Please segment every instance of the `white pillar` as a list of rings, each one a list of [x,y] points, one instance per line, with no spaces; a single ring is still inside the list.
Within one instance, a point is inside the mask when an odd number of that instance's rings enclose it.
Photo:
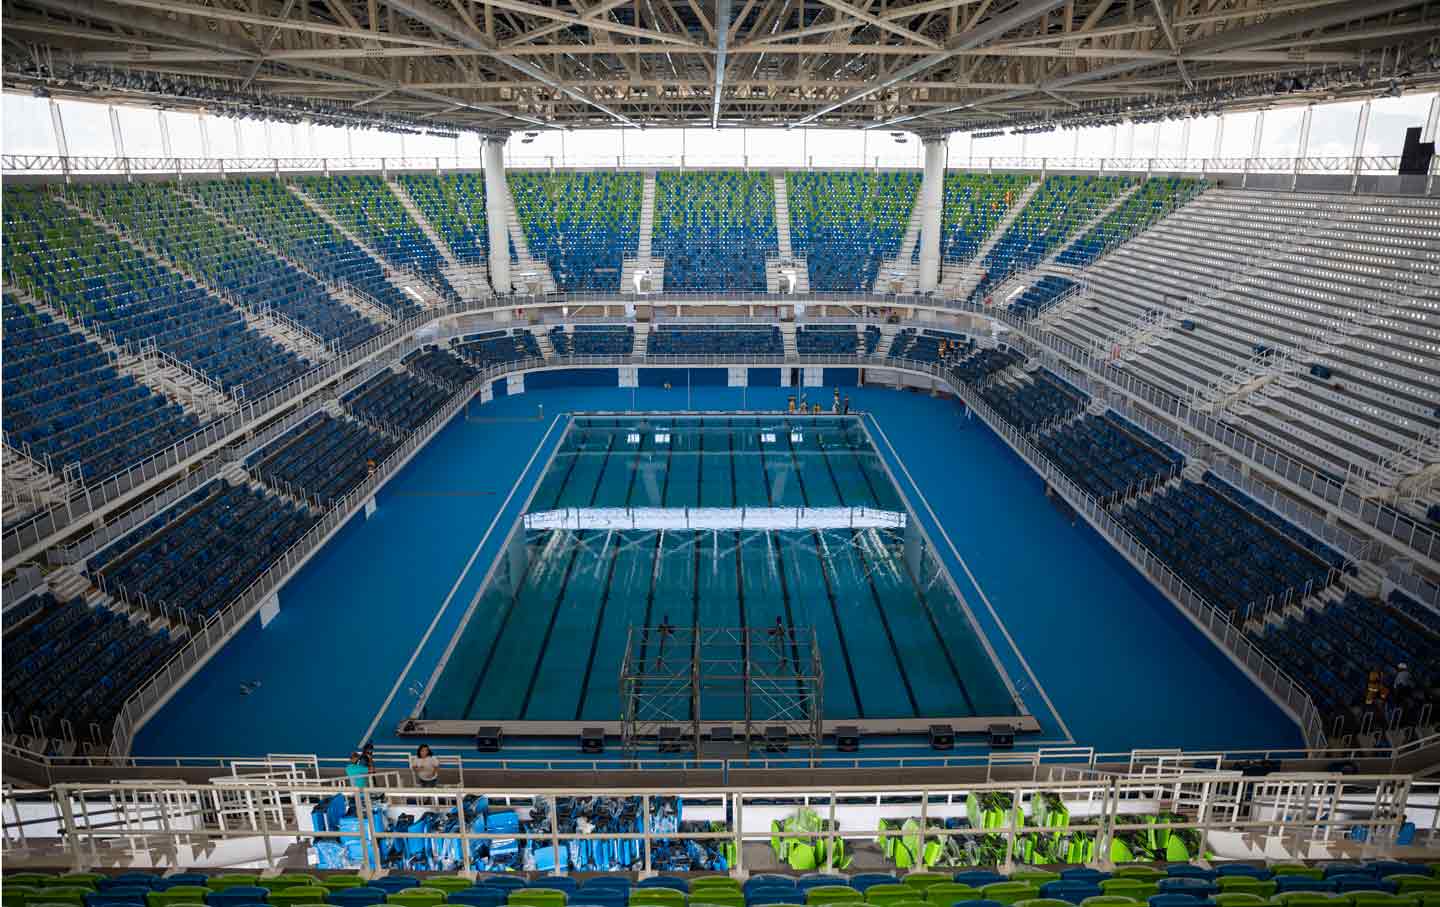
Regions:
[[[512,290],[510,268],[508,216],[504,200],[508,192],[505,174],[503,156],[506,137],[502,135],[485,135],[483,139],[482,151],[484,176],[486,188],[490,275],[495,292],[501,295],[509,294]]]
[[[1436,94],[1432,99],[1421,135],[1421,142],[1430,142],[1435,140],[1437,132],[1437,127],[1440,127],[1440,94]]]
[[[942,207],[947,141],[944,135],[923,137],[924,157],[924,170],[920,196],[922,222],[918,285],[922,293],[936,290],[939,278],[941,214]]]

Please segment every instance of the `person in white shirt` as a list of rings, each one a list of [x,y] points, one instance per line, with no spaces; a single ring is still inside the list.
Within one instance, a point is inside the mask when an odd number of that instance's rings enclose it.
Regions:
[[[429,746],[422,743],[417,749],[416,753],[410,757],[410,766],[417,782],[422,787],[434,787],[438,785],[438,759],[433,754]]]

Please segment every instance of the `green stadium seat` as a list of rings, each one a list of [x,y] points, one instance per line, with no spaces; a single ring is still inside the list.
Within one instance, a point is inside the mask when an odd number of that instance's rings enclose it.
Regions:
[[[256,884],[260,887],[266,888],[273,892],[286,888],[300,886],[319,886],[319,881],[314,875],[303,873],[289,873],[266,877],[261,877]]]
[[[1261,894],[1238,891],[1223,891],[1219,894],[1212,896],[1211,900],[1219,907],[1252,907],[1268,903],[1267,898]]]
[[[151,907],[166,907],[172,905],[191,903],[205,903],[208,895],[212,893],[210,888],[205,886],[185,885],[180,885],[161,891],[151,891],[147,896],[147,904]]]
[[[982,899],[982,891],[973,887],[953,882],[942,882],[924,888],[924,899],[937,907],[947,907],[959,901],[974,900]]]
[[[1135,904],[1144,903],[1129,897],[1113,895],[1100,895],[1083,899],[1079,907],[1124,907]]]
[[[423,883],[424,887],[442,891],[447,894],[468,889],[475,886],[475,882],[460,876],[437,876],[424,879]]]
[[[350,888],[361,887],[365,885],[365,881],[360,875],[351,873],[329,874],[321,878],[320,885],[330,891],[336,891]],[[467,881],[466,887],[470,887],[474,884]]]
[[[407,907],[427,907],[444,902],[446,898],[446,892],[438,888],[422,887],[409,888],[387,895],[386,904],[401,904]],[[564,904],[563,897],[559,903]]]
[[[865,899],[863,894],[857,890],[848,886],[834,885],[823,885],[812,888],[805,892],[806,905],[816,905],[850,903],[863,903]]]
[[[924,889],[934,885],[951,882],[952,878],[949,874],[936,872],[925,872],[913,872],[901,877],[901,883],[912,888],[919,888]]]
[[[982,892],[984,899],[997,901],[1003,904],[1012,905],[1019,901],[1037,898],[1038,892],[1036,887],[1024,882],[1012,881],[1006,881],[989,884],[983,887]]]
[[[321,904],[328,903],[329,889],[319,885],[295,885],[271,892],[268,903],[280,907],[291,907],[302,904]]]
[[[634,888],[630,890],[628,903],[634,907],[641,905],[645,907],[683,907],[687,901],[686,893],[674,889],[658,888]]]
[[[247,873],[226,873],[210,877],[205,886],[215,891],[221,891],[234,887],[250,887],[259,885],[259,875]]]

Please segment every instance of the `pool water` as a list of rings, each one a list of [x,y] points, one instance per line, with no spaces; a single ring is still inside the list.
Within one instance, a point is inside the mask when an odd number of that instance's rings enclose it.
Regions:
[[[621,713],[620,670],[631,628],[666,625],[756,630],[781,625],[813,631],[823,667],[823,714],[828,720],[1016,715],[1015,699],[937,558],[927,550],[906,557],[906,529],[871,526],[862,528],[586,529],[516,529],[440,666],[420,715],[428,719],[560,721],[616,720]],[[669,417],[576,417],[540,481],[527,509],[531,513],[562,508],[861,507],[904,512],[904,502],[858,417]],[[725,704],[702,720],[738,720]]]

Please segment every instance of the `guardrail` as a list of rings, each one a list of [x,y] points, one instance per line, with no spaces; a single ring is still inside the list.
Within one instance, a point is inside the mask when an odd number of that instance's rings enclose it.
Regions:
[[[1440,611],[1440,585],[1435,582],[1408,569],[1406,564],[1399,562],[1392,562],[1387,566],[1386,575],[1401,591],[1423,604]]]

